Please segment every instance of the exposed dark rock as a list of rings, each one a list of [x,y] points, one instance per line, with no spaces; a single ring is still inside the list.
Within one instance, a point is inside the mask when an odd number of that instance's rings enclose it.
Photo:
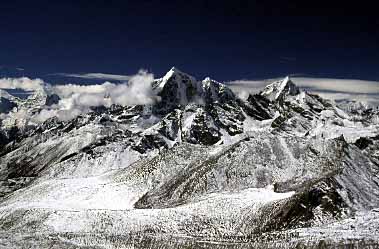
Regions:
[[[360,149],[362,150],[367,148],[369,146],[373,144],[373,141],[371,139],[364,137],[360,137],[354,144]]]
[[[17,104],[6,98],[2,97],[0,97],[0,113],[9,113],[13,108],[17,107]]]
[[[56,94],[50,94],[52,95],[48,95],[46,98],[45,105],[50,106],[55,105],[53,104],[58,104],[60,100],[60,97]]]

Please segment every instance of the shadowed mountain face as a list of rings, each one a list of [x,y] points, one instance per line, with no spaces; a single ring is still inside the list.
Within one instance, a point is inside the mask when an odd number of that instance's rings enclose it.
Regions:
[[[13,248],[23,248],[33,244],[48,248],[47,238],[54,238],[64,244],[82,246],[97,246],[107,242],[112,249],[127,243],[129,236],[198,236],[208,240],[249,241],[253,243],[265,239],[267,247],[287,236],[292,238],[289,247],[302,243],[317,243],[325,238],[325,230],[330,244],[343,242],[349,238],[341,231],[348,226],[352,238],[376,242],[379,218],[375,213],[379,205],[379,128],[377,111],[353,105],[335,106],[332,102],[306,92],[301,92],[289,77],[269,85],[260,93],[241,100],[225,85],[209,78],[199,81],[173,67],[165,76],[152,82],[152,88],[161,101],[151,105],[137,106],[115,106],[100,108],[67,121],[61,121],[54,116],[41,124],[25,127],[13,125],[4,119],[0,131],[0,226],[1,234],[17,234],[17,238],[33,238],[23,242],[6,239],[4,243],[18,245]],[[47,103],[59,103],[59,96],[40,95],[15,102],[37,113]],[[28,236],[37,233],[42,237]],[[365,223],[365,216],[372,218]]]
[[[17,107],[17,105],[14,100],[14,97],[6,92],[6,91],[0,89],[0,113],[8,113],[15,107]]]

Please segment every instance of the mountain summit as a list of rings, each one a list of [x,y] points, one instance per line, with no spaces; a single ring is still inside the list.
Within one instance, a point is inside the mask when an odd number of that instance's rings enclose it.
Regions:
[[[171,70],[166,73],[164,77],[156,80],[153,84],[154,89],[161,98],[160,102],[157,109],[161,112],[170,111],[179,107],[184,107],[188,104],[193,103],[206,103],[232,101],[235,97],[231,90],[223,84],[213,80],[208,77],[202,81],[198,81],[193,77],[173,67]]]
[[[300,92],[299,88],[292,82],[289,76],[288,76],[283,79],[268,85],[264,89],[261,93],[261,95],[271,100],[277,100],[281,98],[283,98],[287,95],[292,96],[299,94]]]

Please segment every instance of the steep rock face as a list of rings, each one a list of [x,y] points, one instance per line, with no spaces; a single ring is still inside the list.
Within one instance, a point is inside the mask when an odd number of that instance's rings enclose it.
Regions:
[[[275,115],[275,111],[270,104],[271,104],[270,100],[269,100],[261,95],[257,94],[255,95],[249,95],[246,102],[244,102],[240,101],[242,107],[246,114],[254,118],[255,119],[260,121],[272,119]]]
[[[0,89],[0,113],[8,113],[15,107],[17,107],[17,103],[15,103],[13,96],[10,95],[4,91]]]
[[[17,126],[3,126],[0,130],[0,229],[2,233],[77,234],[102,234],[106,236],[123,236],[127,234],[170,234],[219,238],[258,238],[263,233],[285,233],[293,229],[321,226],[331,222],[342,222],[360,212],[366,213],[379,207],[379,184],[378,123],[374,123],[375,110],[361,111],[340,108],[329,101],[312,94],[300,91],[289,78],[271,84],[258,94],[249,96],[246,101],[238,98],[226,85],[207,78],[201,82],[173,67],[164,77],[153,82],[153,89],[161,100],[153,105],[97,107],[91,112],[64,122],[55,117],[27,129],[21,129]],[[32,96],[22,107],[35,112],[48,102],[44,94]]]
[[[188,110],[183,114],[188,116],[184,117],[184,121],[185,125],[182,130],[182,137],[184,141],[195,144],[199,143],[200,144],[209,145],[214,144],[220,140],[221,138],[220,128],[214,124],[214,120],[201,106],[192,111]]]
[[[205,100],[206,104],[219,103],[226,103],[231,102],[236,100],[236,97],[232,91],[223,84],[211,79],[208,77],[201,82],[201,94]]]
[[[232,136],[243,132],[243,123],[244,117],[237,98],[232,91],[223,84],[208,78],[202,81],[197,81],[195,78],[184,73],[173,67],[163,78],[157,80],[153,83],[153,87],[160,97],[160,102],[152,107],[152,114],[162,116],[167,115],[176,117],[176,123],[181,124],[180,131],[180,135],[177,131],[178,125],[175,125],[176,129],[172,131],[167,131],[167,125],[159,124],[165,128],[164,134],[171,133],[168,137],[171,141],[186,141],[192,143],[206,144],[211,145],[221,140],[222,129]],[[176,115],[179,111],[180,115]]]
[[[262,90],[261,95],[272,101],[277,101],[281,102],[282,101],[288,96],[294,96],[299,94],[300,92],[299,88],[289,79],[291,78],[287,76],[285,79],[275,82],[265,87],[263,91]]]
[[[181,72],[175,68],[172,68],[164,77],[154,82],[153,86],[155,90],[161,98],[160,102],[155,106],[155,112],[160,114],[169,112],[177,108],[182,108],[187,104],[195,100],[198,95],[198,88],[199,86],[195,78],[186,74]]]
[[[202,81],[198,81],[193,77],[174,68],[172,68],[163,78],[156,80],[153,84],[153,88],[161,98],[160,102],[154,107],[154,112],[160,114],[169,112],[177,108],[183,108],[188,104],[193,103],[200,104],[225,103],[231,101],[235,101],[236,98],[233,92],[223,84],[220,83],[209,78],[207,78]]]

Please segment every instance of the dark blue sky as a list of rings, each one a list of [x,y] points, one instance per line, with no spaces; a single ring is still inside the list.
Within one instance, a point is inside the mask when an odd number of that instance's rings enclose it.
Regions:
[[[345,3],[321,5],[322,3],[308,5],[310,1],[191,1],[101,1],[49,1],[54,3],[35,1],[2,1],[0,8],[0,65],[4,68],[24,68],[27,75],[40,77],[52,73],[75,73],[98,72],[116,74],[134,74],[141,68],[147,69],[159,76],[174,66],[199,78],[207,76],[223,81],[238,79],[268,78],[297,73],[320,77],[351,78],[373,80],[379,80],[379,21],[374,12],[377,8],[362,1],[349,5]]]

